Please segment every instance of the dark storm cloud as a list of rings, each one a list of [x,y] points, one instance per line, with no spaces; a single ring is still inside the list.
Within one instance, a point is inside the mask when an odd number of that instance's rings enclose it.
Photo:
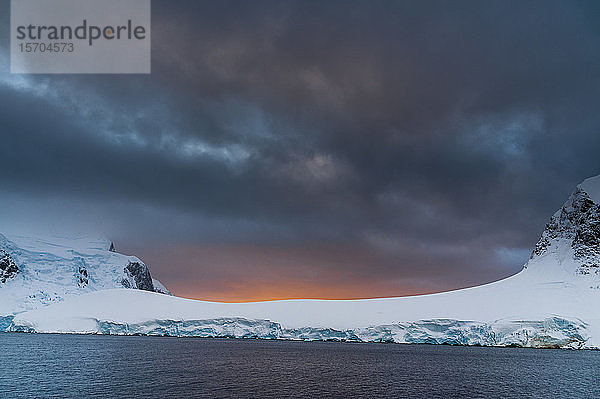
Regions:
[[[301,273],[287,273],[284,266],[257,267],[256,252],[243,246],[255,245],[280,260],[284,247],[302,265],[319,265],[323,285],[344,281],[373,281],[372,295],[392,295],[388,281],[420,280],[410,288],[397,282],[399,293],[448,288],[491,280],[516,270],[548,218],[581,179],[600,172],[600,114],[600,16],[595,2],[341,2],[208,2],[154,2],[152,26],[152,76],[10,76],[4,64],[0,77],[1,176],[5,208],[20,197],[37,198],[60,215],[61,207],[78,213],[77,220],[106,223],[103,228],[139,253],[176,287],[194,275],[207,277],[205,290],[225,278],[204,264],[188,260],[202,255],[202,245],[241,245],[236,257],[215,264],[244,281],[243,258],[254,268],[294,281]],[[329,247],[332,254],[342,254],[348,246],[363,254],[359,261],[337,262],[310,247],[316,242]],[[168,248],[193,247],[173,271],[161,254]],[[34,214],[35,202],[22,206],[22,213]],[[2,14],[3,33],[8,31],[8,12]],[[19,216],[4,214],[18,227]],[[92,213],[77,204],[94,204]]]

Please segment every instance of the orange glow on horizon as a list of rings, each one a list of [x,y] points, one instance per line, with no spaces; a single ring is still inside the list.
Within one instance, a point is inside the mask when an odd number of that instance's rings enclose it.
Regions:
[[[315,285],[291,283],[281,283],[276,287],[253,287],[251,283],[246,287],[241,287],[218,291],[208,291],[188,285],[182,286],[173,286],[172,292],[178,296],[190,299],[214,302],[233,303],[242,303],[300,299],[342,300],[373,299],[428,294],[442,291],[446,289],[421,290],[411,287],[405,287],[401,289],[397,287],[379,287],[369,284],[362,286],[355,285],[335,287],[327,287],[320,285]]]
[[[350,243],[336,246],[308,245],[298,246],[236,245],[211,245],[174,247],[155,250],[146,250],[143,259],[151,268],[154,277],[164,283],[169,290],[178,296],[191,299],[215,302],[232,303],[298,299],[350,300],[408,296],[434,293],[476,285],[504,277],[497,274],[479,272],[472,281],[456,278],[435,279],[430,277],[440,274],[441,266],[413,265],[409,267],[384,257],[366,248]],[[409,268],[414,270],[414,274],[404,271]],[[405,264],[411,260],[402,260]]]

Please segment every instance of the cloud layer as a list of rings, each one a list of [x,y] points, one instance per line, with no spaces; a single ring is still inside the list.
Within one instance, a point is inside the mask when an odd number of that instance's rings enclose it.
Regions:
[[[494,280],[518,270],[549,216],[583,178],[600,173],[600,51],[600,14],[596,2],[357,2],[339,1],[211,2],[154,0],[153,4],[151,76],[9,75],[6,43],[0,49],[0,182],[0,213],[6,229],[34,231],[64,229],[109,235],[124,250],[137,252],[174,292],[193,297],[224,300],[306,296],[338,297],[398,295],[454,288]],[[9,1],[1,1],[0,31],[8,38]]]

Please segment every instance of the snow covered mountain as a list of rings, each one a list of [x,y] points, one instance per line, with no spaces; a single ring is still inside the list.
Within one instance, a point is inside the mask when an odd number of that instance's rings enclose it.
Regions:
[[[600,289],[600,176],[586,179],[575,191],[566,202],[551,218],[532,253],[530,263],[536,265],[533,261],[549,253],[561,253],[557,264],[565,264],[562,268],[576,283],[586,285],[593,289]]]
[[[431,295],[365,300],[294,300],[233,304],[197,301],[137,290],[115,290],[97,291],[37,309],[21,313],[4,322],[5,329],[11,331],[157,335],[322,340],[329,339],[374,342],[434,343],[505,346],[589,348],[600,348],[600,176],[585,180],[549,221],[529,260],[520,273],[499,281],[476,287]],[[13,263],[1,257],[3,274],[9,281],[15,273]]]
[[[136,257],[123,255],[116,252],[112,243],[104,240],[92,240],[81,238],[60,238],[44,239],[19,236],[7,236],[0,234],[0,317],[6,316],[64,300],[71,297],[93,291],[117,288],[130,288],[140,290],[169,293],[162,284],[152,278],[146,265]]]

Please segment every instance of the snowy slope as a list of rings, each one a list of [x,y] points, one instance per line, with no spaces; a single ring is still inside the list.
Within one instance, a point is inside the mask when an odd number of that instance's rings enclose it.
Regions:
[[[528,262],[518,274],[491,284],[444,293],[409,297],[362,300],[295,300],[232,304],[197,301],[132,290],[98,291],[46,307],[16,315],[12,322],[5,322],[6,328],[11,331],[167,335],[178,336],[213,336],[300,339],[316,340],[329,339],[339,340],[443,343],[477,345],[512,345],[536,347],[600,348],[600,205],[600,178],[591,178],[581,184],[562,207],[550,219]]]
[[[5,316],[57,302],[78,295],[93,291],[120,288],[133,288],[154,291],[158,288],[162,291],[168,292],[164,286],[151,278],[148,268],[136,257],[122,255],[110,250],[112,244],[105,240],[92,240],[84,238],[66,238],[54,237],[47,239],[18,236],[7,236],[0,234],[0,316]],[[156,288],[154,282],[158,283]]]

